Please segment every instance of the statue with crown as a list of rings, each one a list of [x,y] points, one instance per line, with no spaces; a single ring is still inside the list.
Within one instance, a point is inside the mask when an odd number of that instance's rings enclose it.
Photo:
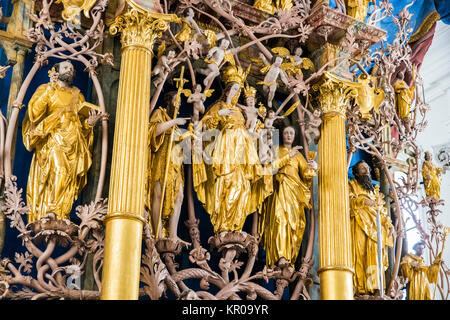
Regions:
[[[209,214],[216,235],[229,232],[241,232],[247,216],[255,212],[262,204],[264,200],[271,192],[272,176],[265,171],[258,156],[257,147],[251,134],[247,131],[245,118],[241,109],[237,104],[249,70],[244,71],[240,66],[230,65],[222,72],[222,81],[226,84],[222,96],[210,107],[201,120],[203,128],[215,135],[214,141],[203,141],[204,156],[201,163],[193,167],[194,186],[198,197]]]

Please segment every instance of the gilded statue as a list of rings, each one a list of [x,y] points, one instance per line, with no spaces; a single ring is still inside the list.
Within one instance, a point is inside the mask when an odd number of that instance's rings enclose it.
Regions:
[[[440,265],[442,260],[442,252],[436,257],[431,265],[427,266],[422,256],[425,246],[423,242],[418,242],[412,247],[416,254],[408,254],[403,257],[400,264],[400,271],[401,275],[409,280],[407,287],[407,300],[432,300],[432,297],[430,287],[430,283],[436,283],[438,279]]]
[[[381,223],[382,258],[383,272],[388,268],[387,247],[393,247],[393,226],[391,220],[386,211],[383,195],[379,191],[379,186],[374,187],[371,182],[370,168],[365,161],[362,160],[353,166],[352,170],[354,177],[349,181],[350,203],[351,231],[353,244],[354,276],[354,286],[357,295],[374,294],[379,288],[379,277],[377,261],[378,250],[377,245],[378,241],[377,236],[377,211],[380,211]]]
[[[278,10],[282,10],[286,11],[291,9],[293,6],[293,0],[256,0],[253,5],[253,7],[268,13],[273,14]]]
[[[39,87],[30,99],[22,127],[24,145],[28,151],[35,151],[33,156],[28,179],[26,199],[30,209],[28,221],[32,222],[38,220],[49,213],[55,214],[58,219],[68,219],[74,202],[87,182],[87,174],[92,162],[91,152],[93,141],[93,128],[96,122],[102,117],[102,112],[95,111],[100,108],[86,102],[79,89],[71,85],[75,75],[75,69],[69,60],[55,64],[50,82]]]
[[[371,0],[345,0],[346,11],[348,15],[356,19],[364,22],[367,16],[369,2],[374,2]]]
[[[264,175],[254,140],[246,128],[246,121],[237,103],[249,69],[245,72],[240,66],[228,66],[223,73],[223,80],[226,86],[221,98],[210,107],[201,120],[203,126],[208,130],[217,130],[218,134],[215,138],[214,143],[205,143],[204,152],[208,154],[208,162],[203,157],[202,162],[193,166],[193,180],[198,199],[202,202],[211,219],[215,234],[227,231],[240,231],[248,215],[254,213],[271,191],[271,175]]]
[[[266,252],[266,266],[271,267],[276,265],[282,268],[288,266],[293,266],[297,258],[300,248],[305,228],[305,224],[306,220],[304,210],[311,208],[310,201],[311,195],[310,188],[313,178],[316,174],[317,170],[317,164],[312,160],[306,160],[303,155],[299,152],[300,146],[293,147],[295,135],[295,129],[289,125],[282,132],[283,145],[279,147],[278,154],[278,159],[273,162],[273,167],[276,173],[274,177],[274,188],[273,193],[267,199],[264,205],[259,222],[259,231],[261,235],[261,242]]]
[[[414,96],[415,84],[410,87],[408,85],[404,80],[404,76],[403,72],[399,72],[396,77],[398,77],[394,83],[395,96],[396,104],[397,111],[400,119],[404,121],[409,121],[409,115]],[[415,67],[414,65],[412,78],[415,79]]]
[[[193,9],[189,7],[184,12],[184,16],[182,19],[182,26],[180,31],[175,35],[175,39],[180,42],[191,41],[196,37],[199,36],[203,35],[203,31],[200,29],[198,25],[194,19],[194,11]]]
[[[422,174],[423,180],[426,196],[436,199],[440,199],[440,195],[441,181],[442,177],[443,169],[436,166],[432,161],[432,156],[430,152],[426,151],[425,154],[425,160],[422,166]]]
[[[184,184],[183,151],[178,142],[182,141],[183,136],[178,126],[185,124],[188,118],[176,118],[175,112],[176,92],[168,92],[164,97],[165,108],[159,108],[154,111],[150,118],[148,141],[150,150],[150,158],[148,170],[148,188],[146,204],[151,213],[153,231],[160,237],[168,238],[178,241],[177,227],[184,195]],[[174,141],[178,143],[173,143],[169,154],[168,155],[171,135],[171,129],[174,129]],[[170,161],[168,168],[167,177],[165,177],[165,170],[167,161]],[[164,182],[165,186],[164,199],[162,200],[162,192]],[[161,200],[163,204],[161,215],[160,213]]]

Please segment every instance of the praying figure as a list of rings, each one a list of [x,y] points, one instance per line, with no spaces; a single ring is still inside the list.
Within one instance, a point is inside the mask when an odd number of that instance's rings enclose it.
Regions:
[[[422,256],[425,246],[423,242],[418,242],[412,247],[416,254],[408,254],[403,257],[400,264],[400,271],[401,275],[409,280],[407,287],[407,300],[432,300],[432,297],[430,287],[430,283],[436,283],[438,279],[440,265],[442,258],[442,252],[438,255],[430,266],[427,266]]]
[[[30,100],[22,126],[23,142],[28,151],[35,151],[33,157],[28,178],[26,199],[30,209],[28,222],[37,221],[49,213],[55,214],[58,219],[68,219],[74,202],[87,182],[87,173],[92,163],[93,128],[98,120],[103,116],[98,107],[86,102],[79,89],[70,85],[75,77],[75,69],[70,61],[64,61],[54,65],[54,73],[51,77],[51,81],[38,87]]]

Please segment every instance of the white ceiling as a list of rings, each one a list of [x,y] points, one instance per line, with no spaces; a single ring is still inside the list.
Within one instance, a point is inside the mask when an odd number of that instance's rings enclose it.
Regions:
[[[420,72],[423,77],[426,99],[429,103],[445,94],[446,90],[450,90],[450,78],[449,74],[450,68],[450,25],[447,25],[438,20],[435,33],[432,44],[425,56]]]

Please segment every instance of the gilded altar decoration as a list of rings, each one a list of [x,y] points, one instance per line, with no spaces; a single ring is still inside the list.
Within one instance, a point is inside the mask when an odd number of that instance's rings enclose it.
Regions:
[[[346,10],[347,14],[352,17],[356,19],[364,22],[367,16],[369,2],[372,2],[372,0],[345,0]]]
[[[174,138],[177,143],[182,134],[177,126],[185,124],[187,120],[184,118],[174,118],[175,106],[176,92],[166,93],[165,100],[166,108],[158,108],[151,115],[149,127],[149,152],[150,158],[148,172],[148,186],[146,206],[152,214],[152,224],[155,236],[157,235],[174,239],[178,239],[177,234],[178,221],[183,200],[184,178],[182,149],[178,143],[170,144],[171,134],[171,130],[174,130]],[[168,160],[169,162],[167,176],[165,176],[165,170]],[[162,191],[164,182],[165,186],[164,198],[162,198]],[[161,218],[159,215],[161,204],[163,206]]]
[[[282,134],[283,138],[283,145],[279,147],[278,154],[279,159],[275,161],[273,165],[276,173],[274,177],[274,188],[273,193],[267,198],[262,211],[259,228],[261,236],[261,242],[266,252],[266,266],[271,267],[276,265],[281,268],[287,266],[293,266],[298,256],[304,233],[306,221],[304,209],[311,209],[310,200],[311,196],[310,187],[312,183],[312,179],[316,174],[317,168],[317,164],[310,159],[306,160],[298,150],[299,147],[292,147],[295,135],[295,129],[289,126],[284,129]]]
[[[425,154],[425,160],[422,166],[422,174],[425,191],[426,196],[436,199],[440,199],[440,194],[441,184],[443,169],[436,166],[432,161],[432,156],[430,152],[426,151]]]
[[[58,74],[58,80],[40,86],[31,98],[23,123],[23,139],[25,147],[30,151],[35,150],[29,174],[27,189],[27,202],[30,207],[29,222],[38,220],[49,213],[54,213],[58,219],[68,219],[73,203],[77,198],[80,192],[86,184],[87,179],[86,175],[92,163],[91,152],[93,140],[93,126],[100,117],[85,101],[84,97],[78,88],[70,86],[75,75],[73,66],[68,60],[55,65],[55,70]]]
[[[379,108],[385,97],[384,91],[382,89],[375,86],[375,82],[372,76],[363,73],[358,76],[357,83],[353,85],[358,93],[356,99],[356,103],[359,107],[359,111],[363,119],[370,119],[371,117],[370,111],[373,109],[379,115]]]
[[[94,6],[97,0],[57,0],[56,3],[63,3],[64,9],[62,13],[62,17],[66,20],[70,20],[78,25],[80,22],[79,15],[82,10],[84,14],[88,19],[90,17],[89,13],[90,9]]]
[[[270,14],[274,14],[276,9],[275,5],[273,4],[273,0],[255,0],[253,6],[258,9],[268,13]]]
[[[431,300],[433,299],[430,288],[430,283],[436,283],[438,279],[440,266],[442,259],[442,252],[436,257],[431,265],[427,266],[422,256],[425,245],[421,242],[417,242],[413,248],[416,254],[408,254],[403,257],[400,265],[401,273],[409,282],[407,286],[407,300]]]
[[[379,186],[373,187],[371,182],[370,169],[368,165],[363,161],[359,161],[353,168],[353,173],[355,177],[349,181],[350,201],[351,226],[353,242],[353,254],[355,274],[354,275],[354,286],[357,295],[374,294],[376,290],[380,289],[378,264],[376,259],[382,259],[383,273],[388,268],[387,247],[393,247],[393,227],[391,220],[386,211],[383,195],[379,191]],[[381,239],[377,238],[377,211],[379,211],[381,218]],[[382,248],[382,257],[378,257],[378,252],[377,245],[380,239]]]
[[[270,184],[267,179],[271,180],[271,176],[264,176],[263,171],[253,139],[245,127],[245,119],[240,108],[236,105],[247,74],[241,67],[230,66],[223,71],[223,80],[226,85],[224,96],[210,107],[201,120],[208,130],[215,129],[221,131],[216,138],[215,144],[211,152],[211,165],[203,162],[193,167],[194,185],[198,199],[202,202],[211,219],[216,234],[225,231],[240,231],[248,215],[254,212],[271,191]]]

